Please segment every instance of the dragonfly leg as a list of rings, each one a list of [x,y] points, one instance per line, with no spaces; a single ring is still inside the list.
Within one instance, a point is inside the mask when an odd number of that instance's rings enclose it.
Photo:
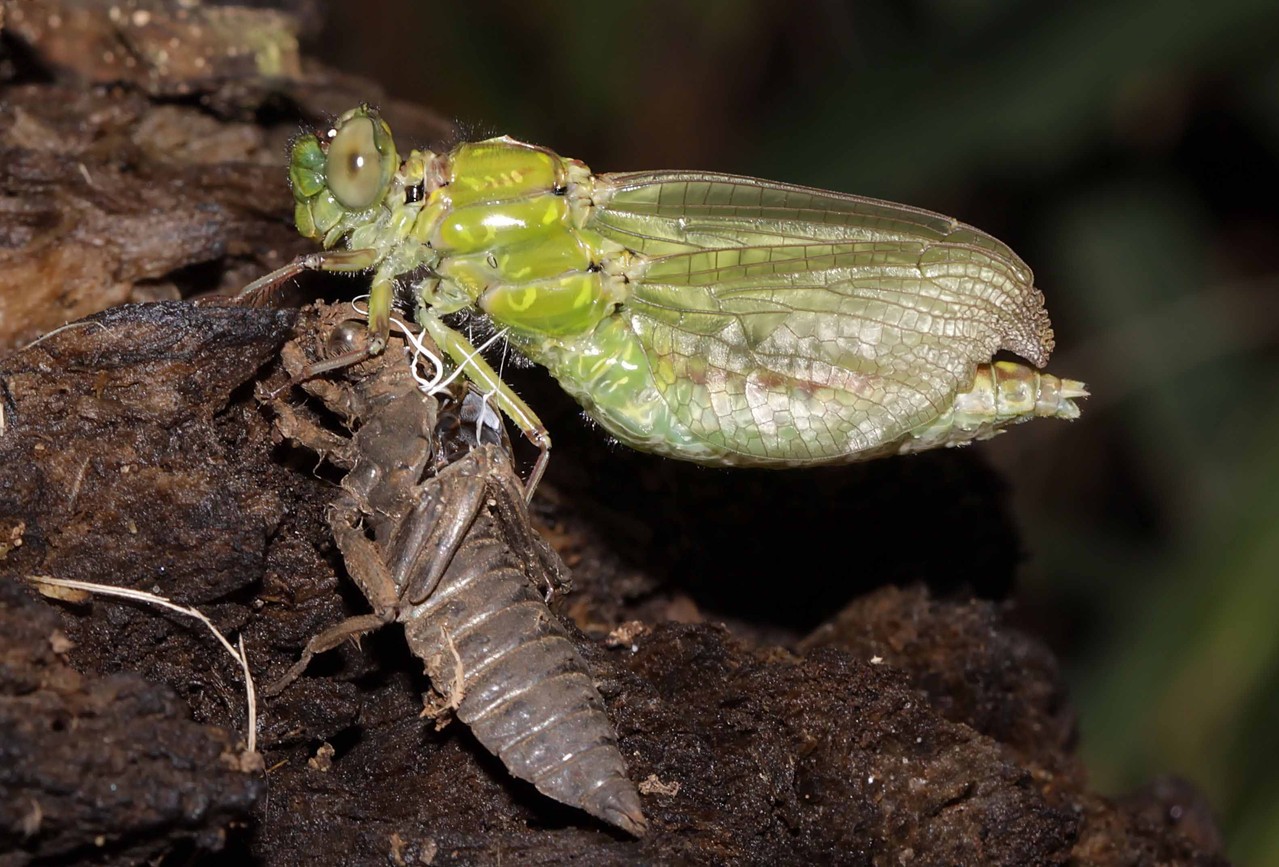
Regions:
[[[349,493],[343,493],[330,508],[328,516],[329,523],[350,575],[374,609],[372,613],[352,617],[313,636],[304,649],[300,658],[287,672],[267,686],[266,695],[277,695],[304,672],[314,656],[336,648],[345,641],[375,630],[395,620],[399,612],[399,594],[390,574],[374,542],[367,537],[362,526],[363,517],[370,509]]]
[[[355,249],[318,252],[304,255],[245,286],[236,297],[237,302],[246,306],[257,307],[270,307],[287,281],[307,271],[323,271],[339,273],[349,273],[369,270],[377,263],[378,253],[372,249]]]
[[[291,388],[330,371],[341,369],[357,364],[371,358],[374,354],[371,340],[366,346],[320,361],[308,364],[296,372],[291,374],[289,379],[285,383],[269,393],[267,397],[273,400]]]
[[[525,486],[525,495],[526,501],[531,501],[533,493],[541,479],[549,462],[551,440],[543,428],[540,439],[525,434],[540,450]]]
[[[530,501],[549,460],[551,439],[544,425],[531,409],[501,378],[463,335],[446,325],[436,316],[422,309],[419,313],[419,320],[435,342],[461,369],[464,374],[482,391],[491,393],[496,404],[541,452],[524,486],[525,499]]]
[[[515,545],[516,550],[533,551],[541,562],[545,585],[543,597],[548,606],[556,595],[566,593],[570,583],[562,570],[562,562],[548,550],[546,544],[533,528],[523,489],[511,466],[509,452],[487,444],[474,452],[475,460],[482,468],[487,481],[486,493],[502,517],[503,524],[518,541]]]
[[[352,348],[333,355],[323,360],[311,363],[294,374],[288,382],[271,394],[273,398],[288,388],[328,372],[345,368],[362,362],[381,353],[385,348],[389,335],[392,292],[389,281],[379,276],[373,280],[367,327],[368,340],[361,346],[350,340]],[[376,308],[374,301],[379,298],[383,299],[384,309]]]
[[[368,306],[368,331],[370,338],[368,349],[369,355],[376,355],[384,350],[388,338],[394,297],[393,284],[388,275],[378,273],[372,281]]]
[[[337,647],[349,639],[357,639],[362,635],[380,628],[392,621],[377,614],[366,614],[356,616],[343,621],[312,637],[304,649],[300,658],[282,675],[264,687],[263,691],[266,696],[276,696],[302,675],[314,657]]]
[[[436,477],[421,488],[423,492],[406,523],[407,529],[396,535],[394,553],[389,564],[392,578],[410,604],[419,605],[433,592],[450,565],[483,507],[487,490],[486,477],[481,473],[475,472],[471,464],[460,462],[444,469]]]

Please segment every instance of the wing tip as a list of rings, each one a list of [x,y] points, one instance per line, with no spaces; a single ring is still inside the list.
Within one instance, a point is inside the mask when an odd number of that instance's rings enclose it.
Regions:
[[[1013,327],[1006,335],[1002,347],[1026,359],[1039,368],[1046,366],[1055,346],[1055,336],[1042,291],[1032,287],[1032,291],[1027,293],[1026,302],[1021,311],[1015,311],[1011,320]]]

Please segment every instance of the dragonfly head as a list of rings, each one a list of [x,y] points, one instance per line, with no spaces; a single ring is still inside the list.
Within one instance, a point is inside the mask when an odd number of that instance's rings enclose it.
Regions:
[[[300,233],[309,238],[326,238],[326,246],[353,227],[369,219],[369,213],[385,199],[399,165],[399,159],[389,127],[372,107],[363,105],[347,112],[324,131],[300,135],[292,144],[289,176],[295,200],[295,222]]]

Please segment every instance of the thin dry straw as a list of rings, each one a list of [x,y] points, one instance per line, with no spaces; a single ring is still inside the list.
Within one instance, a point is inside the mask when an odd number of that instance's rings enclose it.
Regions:
[[[247,753],[256,753],[256,690],[248,664],[244,644],[243,633],[239,637],[239,651],[235,648],[217,627],[200,611],[192,607],[182,606],[160,596],[134,589],[74,580],[32,575],[27,578],[33,583],[79,590],[100,595],[111,596],[150,603],[192,618],[204,623],[240,666],[245,683],[248,714]]]

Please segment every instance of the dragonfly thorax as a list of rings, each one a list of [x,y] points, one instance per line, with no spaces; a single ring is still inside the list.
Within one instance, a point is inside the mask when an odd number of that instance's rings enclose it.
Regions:
[[[426,193],[408,237],[429,247],[436,258],[433,272],[442,284],[421,293],[422,302],[431,304],[433,298],[464,298],[517,335],[548,337],[582,334],[592,330],[625,299],[625,284],[611,260],[624,250],[579,226],[583,193],[576,178],[590,174],[548,150],[503,137],[461,145],[447,154],[427,159],[414,152],[404,168],[422,167]]]

